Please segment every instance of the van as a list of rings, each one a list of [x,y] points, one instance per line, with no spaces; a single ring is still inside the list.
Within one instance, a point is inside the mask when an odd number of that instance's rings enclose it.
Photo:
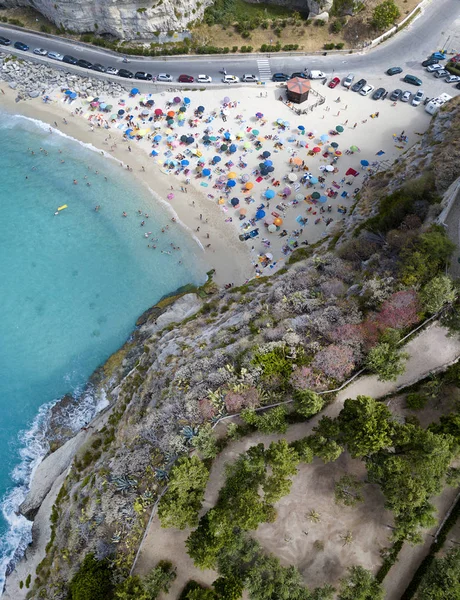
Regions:
[[[309,78],[312,79],[322,79],[326,78],[326,76],[322,71],[318,70],[309,70],[308,73]]]
[[[403,79],[404,82],[409,83],[413,85],[420,86],[422,85],[422,81],[417,77],[413,75],[407,74]]]

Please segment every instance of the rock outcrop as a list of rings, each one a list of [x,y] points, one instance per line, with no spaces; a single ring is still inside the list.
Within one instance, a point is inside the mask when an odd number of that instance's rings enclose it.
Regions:
[[[311,18],[321,17],[327,19],[333,4],[333,0],[247,0],[247,1],[255,4],[266,3],[285,7],[298,12]]]
[[[37,10],[58,26],[62,28],[80,33],[87,32],[95,32],[103,34],[110,34],[118,38],[130,40],[152,39],[155,32],[172,30],[180,31],[187,27],[188,23],[202,17],[205,7],[212,3],[212,0],[188,0],[184,3],[180,0],[152,0],[148,2],[139,0],[0,0],[0,7],[6,8],[17,7],[32,7]]]

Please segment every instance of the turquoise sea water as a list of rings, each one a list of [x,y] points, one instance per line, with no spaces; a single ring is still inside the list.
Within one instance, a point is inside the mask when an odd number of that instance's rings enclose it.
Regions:
[[[42,124],[0,112],[0,425],[0,596],[6,566],[16,548],[28,542],[31,524],[14,513],[26,493],[29,476],[47,447],[41,427],[46,417],[46,406],[66,393],[78,393],[94,370],[127,339],[138,316],[166,294],[187,283],[202,283],[205,279],[205,267],[200,257],[201,251],[194,240],[180,226],[170,223],[171,214],[125,170],[75,141],[48,131]],[[86,403],[73,418],[84,421],[94,408],[86,397]],[[58,216],[54,216],[57,206],[68,205]],[[138,209],[150,215],[148,219],[137,214]],[[147,247],[148,243],[158,245],[156,250]],[[181,248],[172,251],[171,243]],[[169,231],[160,232],[169,223]],[[150,231],[149,240],[143,236]]]

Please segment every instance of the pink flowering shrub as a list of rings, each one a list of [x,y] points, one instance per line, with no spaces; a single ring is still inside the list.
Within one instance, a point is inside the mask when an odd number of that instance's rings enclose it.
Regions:
[[[351,347],[342,345],[331,344],[316,354],[311,366],[313,366],[320,370],[326,375],[338,381],[341,381],[351,374],[355,367],[355,361],[354,352]]]
[[[302,366],[294,370],[290,378],[290,382],[294,388],[302,390],[307,389],[318,392],[328,390],[328,382],[323,373],[316,371],[311,366]]]
[[[198,402],[199,408],[200,413],[205,421],[211,419],[216,415],[216,411],[213,405],[209,399],[207,398],[203,398],[205,399],[202,399]]]
[[[416,290],[404,290],[395,293],[383,303],[380,311],[376,317],[377,322],[385,327],[400,329],[411,326],[419,321],[419,316],[420,306]]]
[[[364,345],[365,339],[365,335],[361,323],[357,324],[348,324],[342,325],[338,327],[331,332],[328,337],[333,341],[335,341],[345,345],[358,346]]]
[[[252,387],[236,392],[232,391],[228,391],[225,396],[225,402],[226,410],[230,413],[240,412],[243,408],[257,408],[260,404],[260,399],[259,394],[256,388]]]

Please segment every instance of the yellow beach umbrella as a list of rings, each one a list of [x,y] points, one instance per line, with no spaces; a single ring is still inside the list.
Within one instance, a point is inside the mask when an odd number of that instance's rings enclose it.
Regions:
[[[231,171],[227,175],[227,179],[235,179],[237,178],[237,174],[236,173]]]
[[[220,197],[218,201],[219,206],[220,205],[223,205],[225,202],[224,198]]]

